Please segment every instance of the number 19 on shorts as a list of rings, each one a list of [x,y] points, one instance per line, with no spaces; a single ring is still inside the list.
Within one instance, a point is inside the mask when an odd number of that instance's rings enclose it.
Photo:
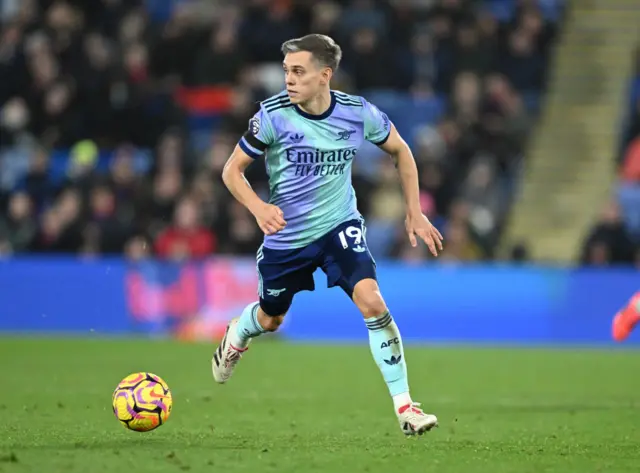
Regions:
[[[342,245],[343,249],[350,249],[349,241],[352,245],[352,250],[356,252],[362,252],[366,251],[366,247],[362,246],[363,238],[363,234],[361,229],[357,227],[353,226],[349,226],[338,234],[339,239]]]

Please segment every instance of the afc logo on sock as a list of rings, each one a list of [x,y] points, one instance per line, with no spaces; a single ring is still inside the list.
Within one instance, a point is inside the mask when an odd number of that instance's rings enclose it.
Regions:
[[[395,338],[394,338],[382,343],[380,347],[381,349],[390,347],[393,344],[398,344],[399,342],[399,338],[397,337]]]

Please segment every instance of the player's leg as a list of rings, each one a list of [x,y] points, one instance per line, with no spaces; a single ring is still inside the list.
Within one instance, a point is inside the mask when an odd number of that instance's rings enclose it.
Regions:
[[[612,329],[612,335],[615,340],[620,342],[626,340],[640,320],[640,291],[633,296],[624,308],[617,313],[613,320]]]
[[[232,375],[237,364],[248,347],[251,340],[265,333],[276,331],[281,324],[293,298],[289,297],[281,302],[281,307],[270,313],[277,314],[272,316],[263,310],[264,301],[261,299],[248,305],[243,311],[240,317],[232,319],[226,329],[224,337],[214,353],[212,360],[212,371],[215,381],[222,384],[226,382]]]
[[[375,263],[366,245],[364,223],[352,220],[339,227],[328,238],[323,269],[327,275],[329,286],[339,285],[354,302],[364,317],[369,336],[369,343],[372,355],[381,372],[393,400],[394,406],[401,428],[406,435],[420,434],[437,425],[437,418],[422,411],[417,403],[413,402],[409,392],[406,363],[401,334],[382,296],[377,282]]]
[[[345,287],[345,292],[351,290],[351,296],[353,301],[363,315],[369,336],[369,342],[372,355],[382,374],[393,400],[394,406],[396,410],[407,405],[412,402],[409,392],[406,364],[401,334],[386,305],[381,294],[376,280],[372,278],[358,280],[353,289]]]
[[[248,305],[239,317],[230,321],[223,338],[212,359],[212,370],[214,379],[219,383],[225,383],[230,377],[252,339],[265,333],[276,331],[282,323],[296,293],[302,290],[314,290],[313,275],[315,267],[307,249],[287,250],[280,251],[261,247],[257,254],[257,269],[259,280],[258,294],[259,300]]]
[[[293,298],[287,298],[280,302],[276,307],[272,307],[269,311],[272,315],[268,314],[263,307],[270,306],[262,299],[248,305],[237,320],[236,328],[231,335],[230,341],[236,347],[242,349],[247,347],[252,338],[257,337],[266,332],[275,332],[282,323]]]
[[[259,300],[248,305],[240,316],[235,324],[234,330],[229,331],[230,344],[238,349],[246,349],[252,339],[259,336],[264,333],[277,331],[283,321],[285,316],[288,311],[293,299],[293,292],[277,299],[272,295],[260,296]]]
[[[436,416],[424,413],[418,403],[413,402],[409,390],[406,361],[401,334],[381,294],[377,281],[373,278],[359,279],[355,284],[351,295],[352,299],[364,317],[369,336],[369,342],[371,353],[380,370],[391,395],[396,413],[402,430],[405,435],[421,434],[438,425]],[[347,291],[352,287],[348,284],[343,289]]]

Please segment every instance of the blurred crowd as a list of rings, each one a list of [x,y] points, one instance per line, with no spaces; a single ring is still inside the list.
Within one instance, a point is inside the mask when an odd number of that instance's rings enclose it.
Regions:
[[[593,266],[631,264],[640,269],[640,46],[638,46],[635,56],[635,71],[630,83],[629,107],[621,140],[621,146],[615,164],[619,175],[614,197],[605,208],[583,243],[582,262]]]
[[[210,254],[253,254],[263,238],[251,215],[232,199],[220,180],[221,169],[257,107],[257,102],[282,89],[281,42],[311,32],[330,34],[343,46],[344,59],[333,88],[365,96],[387,112],[414,150],[420,173],[422,210],[442,229],[447,241],[444,259],[466,261],[492,258],[521,168],[523,150],[536,119],[540,97],[544,93],[548,59],[563,20],[562,0],[343,0],[161,1],[121,0],[1,0],[0,5],[0,206],[0,253],[79,253],[86,256],[124,252],[133,259],[155,254],[167,258],[201,257]],[[360,208],[369,223],[368,241],[376,258],[427,259],[425,248],[410,248],[403,230],[403,208],[394,166],[371,146],[356,159],[354,181]],[[247,176],[261,197],[269,198],[264,165],[251,165]],[[637,156],[624,175],[638,175]]]

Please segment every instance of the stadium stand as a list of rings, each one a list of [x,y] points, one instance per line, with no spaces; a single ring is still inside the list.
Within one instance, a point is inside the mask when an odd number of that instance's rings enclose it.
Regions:
[[[629,84],[629,103],[624,117],[619,151],[616,162],[618,178],[614,191],[614,195],[583,243],[581,263],[592,265],[617,265],[631,263],[640,268],[640,47],[634,52],[634,72]]]
[[[282,89],[280,45],[286,39],[313,31],[335,36],[344,49],[344,62],[333,87],[364,96],[386,111],[414,150],[421,177],[423,211],[444,231],[448,243],[442,258],[455,261],[492,259],[517,189],[526,147],[542,107],[551,55],[566,16],[562,0],[325,1],[252,1],[242,8],[226,2],[170,1],[94,0],[86,1],[22,0],[2,2],[0,59],[0,204],[4,211],[0,221],[0,252],[5,253],[77,253],[87,256],[123,252],[136,259],[153,253],[168,258],[197,257],[211,253],[252,254],[262,238],[250,214],[232,199],[220,181],[221,168],[256,107],[255,103]],[[375,257],[422,261],[428,258],[424,248],[412,249],[404,240],[402,203],[392,164],[374,147],[366,147],[357,158],[354,179],[360,207],[369,223],[368,240]],[[262,196],[268,195],[263,166],[251,166],[249,178]],[[526,248],[516,248],[513,258],[526,259]]]
[[[520,182],[520,188],[500,244],[499,254],[508,254],[512,245],[525,244],[532,260],[545,263],[571,265],[586,258],[582,242],[589,239],[590,230],[600,213],[608,226],[619,227],[619,211],[612,198],[618,175],[612,164],[611,153],[619,147],[622,118],[628,107],[628,82],[633,73],[633,51],[640,39],[640,11],[633,0],[587,0],[568,3],[569,11],[563,24],[561,40],[557,42],[548,79],[543,111],[540,115],[527,149],[527,165]],[[611,255],[603,254],[595,259],[613,262]],[[614,259],[619,263],[630,261],[617,255]],[[598,252],[607,254],[601,244]]]

